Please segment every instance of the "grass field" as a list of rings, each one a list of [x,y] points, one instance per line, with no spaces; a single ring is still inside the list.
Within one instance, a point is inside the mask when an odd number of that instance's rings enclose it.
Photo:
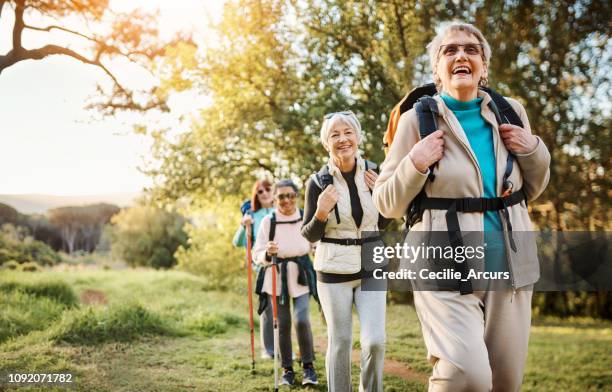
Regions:
[[[0,271],[0,373],[74,373],[74,391],[272,391],[272,361],[257,360],[255,375],[251,373],[246,292],[222,292],[210,290],[211,285],[205,279],[177,271],[72,269],[65,271],[47,271],[35,273]],[[523,391],[584,391],[612,389],[612,374],[610,356],[612,352],[612,322],[578,319],[574,320],[534,319]],[[385,391],[425,391],[429,369],[415,312],[411,306],[391,304],[388,309]],[[324,371],[325,329],[316,305],[312,303],[311,310],[317,355],[316,367],[321,381],[319,387],[310,390],[326,390]],[[11,388],[0,385],[0,390],[39,391],[66,390],[37,386]],[[357,387],[358,367],[353,365],[353,384]],[[358,330],[356,326],[354,347],[359,348]]]

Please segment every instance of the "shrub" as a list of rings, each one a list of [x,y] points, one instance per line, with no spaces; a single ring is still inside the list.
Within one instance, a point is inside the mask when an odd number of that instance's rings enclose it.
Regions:
[[[55,320],[59,318],[66,307],[49,297],[40,297],[21,290],[0,290],[0,307],[2,310],[0,313],[0,343],[17,336],[24,335],[32,331],[45,329]]]
[[[196,330],[208,337],[227,332],[229,329],[239,325],[245,321],[242,318],[231,314],[211,314],[199,313],[187,319],[185,323],[187,328]]]
[[[15,270],[19,267],[19,263],[17,261],[13,260],[9,260],[3,264],[2,267],[6,269]]]
[[[70,344],[91,345],[112,341],[130,341],[145,335],[162,335],[171,334],[172,330],[162,318],[139,304],[133,303],[121,305],[111,306],[107,308],[86,308],[81,311],[67,314],[52,334],[51,340],[57,342],[65,342]]]
[[[78,298],[70,286],[66,283],[62,281],[43,281],[34,283],[16,282],[13,281],[9,282],[0,282],[0,292],[8,293],[16,291],[20,291],[29,295],[36,297],[45,297],[54,301],[66,307],[74,307],[78,305]]]
[[[40,266],[36,263],[31,261],[23,263],[19,266],[19,268],[20,270],[26,272],[37,272],[41,271],[41,270]]]

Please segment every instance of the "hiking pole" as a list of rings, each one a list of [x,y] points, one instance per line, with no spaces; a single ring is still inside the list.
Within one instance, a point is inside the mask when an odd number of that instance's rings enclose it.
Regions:
[[[246,226],[246,241],[247,239],[246,254],[247,272],[248,276],[247,280],[248,284],[248,294],[249,316],[250,340],[251,348],[252,364],[252,368],[251,372],[254,373],[255,371],[255,359],[254,336],[253,302],[253,298],[252,265],[252,254],[251,249],[252,245],[251,241],[252,241],[251,233],[252,227],[249,222]]]
[[[276,273],[277,259],[276,255],[272,255],[272,298],[273,314],[274,348],[274,391],[278,392],[278,365],[279,337],[278,323],[277,294],[277,282]]]

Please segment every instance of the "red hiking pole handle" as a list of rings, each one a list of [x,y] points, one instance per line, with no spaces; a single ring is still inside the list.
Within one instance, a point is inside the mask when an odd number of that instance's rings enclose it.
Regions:
[[[255,368],[255,359],[254,336],[254,329],[253,306],[253,301],[252,262],[252,236],[251,234],[252,228],[250,223],[246,225],[246,238],[247,242],[246,251],[247,274],[248,290],[249,321],[250,337],[251,350],[252,364],[252,372]]]

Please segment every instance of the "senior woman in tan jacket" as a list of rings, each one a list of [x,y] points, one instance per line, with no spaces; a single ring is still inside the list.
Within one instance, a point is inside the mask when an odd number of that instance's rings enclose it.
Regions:
[[[373,200],[382,215],[388,218],[399,218],[405,214],[410,204],[423,189],[426,198],[474,198],[491,199],[482,204],[495,206],[480,212],[465,210],[451,211],[461,231],[500,232],[502,250],[495,259],[485,257],[485,263],[498,263],[493,268],[509,271],[510,284],[503,290],[471,291],[460,290],[414,291],[414,300],[433,371],[429,381],[429,391],[518,391],[522,382],[531,320],[532,287],[540,275],[534,238],[519,233],[533,230],[526,203],[538,197],[544,191],[549,179],[550,155],[542,140],[532,134],[525,109],[518,101],[506,98],[524,125],[499,124],[490,105],[491,97],[478,87],[486,84],[491,51],[489,44],[478,29],[471,25],[455,23],[446,26],[427,47],[438,92],[434,97],[439,112],[436,116],[437,131],[420,140],[419,121],[414,108],[401,115],[395,137],[374,188]],[[451,231],[448,211],[424,205],[420,222],[411,227],[411,231]],[[509,153],[513,154],[515,163],[509,176],[504,178]],[[436,181],[427,181],[431,169]],[[513,185],[511,189],[504,186],[505,178]]]

